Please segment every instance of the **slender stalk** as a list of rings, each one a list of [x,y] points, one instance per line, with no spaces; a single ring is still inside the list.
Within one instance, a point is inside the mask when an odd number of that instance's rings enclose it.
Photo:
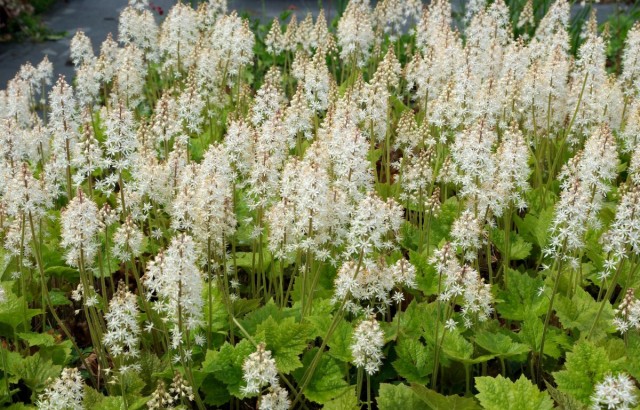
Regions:
[[[549,178],[546,185],[549,186],[556,174],[556,170],[561,159],[564,150],[564,146],[565,142],[569,135],[574,123],[578,113],[581,104],[589,73],[587,73],[584,78],[578,100],[568,127],[564,131],[562,139],[559,147],[557,147],[557,152],[551,168],[549,171]]]
[[[212,308],[213,304],[212,295],[212,281],[213,281],[211,273],[211,238],[207,238],[207,266],[208,300],[208,318],[207,341],[207,349],[211,349],[211,342],[212,316]]]
[[[562,256],[566,248],[567,240],[566,238],[562,243],[561,251],[556,258],[553,266],[557,266],[555,272],[554,285],[549,303],[549,307],[546,315],[541,338],[540,347],[538,354],[537,370],[536,374],[541,377],[541,369],[544,351],[545,339],[551,316],[553,313],[553,307],[556,294],[557,294],[560,280],[560,276],[562,271],[564,258]]]
[[[359,402],[362,394],[363,376],[363,370],[362,366],[357,368],[356,379],[356,397]]]
[[[464,364],[465,374],[465,396],[471,396],[471,365],[467,363]]]
[[[86,361],[84,354],[77,344],[75,340],[63,322],[58,315],[53,304],[49,294],[45,279],[45,275],[40,246],[37,245],[35,239],[37,237],[35,234],[35,228],[31,211],[28,212],[28,217],[32,235],[34,251],[36,258],[36,262],[40,273],[42,289],[49,308],[56,322],[67,338],[73,345],[83,365],[86,369],[90,369]],[[93,383],[97,385],[94,375],[89,370],[89,376]]]
[[[307,386],[311,379],[318,365],[328,341],[337,327],[342,317],[346,305],[350,295],[349,291],[342,300],[339,308],[335,315],[325,336],[322,340],[321,346],[314,357],[309,367],[305,372],[302,378],[302,382],[300,384],[300,389],[292,404],[292,408],[295,408],[296,404],[301,400],[303,391]],[[364,256],[364,252],[361,250],[358,263],[353,276],[354,281],[362,266]]]
[[[370,410],[371,410],[372,406],[371,393],[371,384],[370,375],[367,371],[366,377],[367,389],[367,409]]]
[[[507,286],[507,277],[506,273],[510,265],[511,241],[512,216],[513,210],[510,205],[504,217],[505,243],[505,254],[503,258],[503,271],[504,275],[505,286]]]
[[[606,304],[609,303],[614,290],[615,290],[616,284],[620,273],[622,269],[623,261],[621,261],[618,266],[613,276],[610,284],[607,289],[605,296],[601,302],[597,313],[591,326],[588,334],[587,339],[591,338],[603,310]]]
[[[3,369],[8,369],[6,357],[6,349],[2,347],[0,347],[0,358],[2,359],[2,363]],[[11,390],[10,389],[9,381],[9,377],[3,377],[3,378],[5,382],[5,387],[7,394],[10,394]]]

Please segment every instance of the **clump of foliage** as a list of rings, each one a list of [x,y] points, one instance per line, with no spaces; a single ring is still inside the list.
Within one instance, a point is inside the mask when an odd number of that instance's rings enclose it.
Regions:
[[[40,21],[40,15],[46,11],[54,4],[55,0],[0,0],[0,41],[29,39],[36,40],[57,39],[58,35],[50,32]]]
[[[568,1],[553,2],[546,14],[520,13],[515,35],[511,11],[503,1],[475,2],[462,27],[454,26],[450,2],[439,0],[423,8],[421,1],[350,1],[333,31],[322,14],[254,28],[219,0],[197,7],[178,2],[159,25],[145,1],[131,0],[120,16],[117,41],[110,35],[97,52],[82,31],[71,40],[71,57],[77,73],[71,86],[63,76],[53,81],[51,63],[26,64],[0,95],[0,399],[5,407],[46,409],[179,408],[473,409],[632,408],[639,403],[640,289],[640,27],[629,30],[617,77],[607,74],[606,41],[591,17],[575,59],[571,53]]]

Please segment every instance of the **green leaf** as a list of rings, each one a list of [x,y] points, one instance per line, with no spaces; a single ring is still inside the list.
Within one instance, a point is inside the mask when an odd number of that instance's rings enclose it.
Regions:
[[[220,383],[220,381],[216,379],[214,375],[210,374],[204,379],[203,383],[199,389],[205,394],[204,403],[213,406],[220,406],[230,401],[231,397],[227,388],[224,383]]]
[[[395,315],[399,321],[399,336],[414,339],[421,337],[424,331],[423,327],[425,320],[425,313],[422,305],[419,305],[414,298],[404,312],[400,312]]]
[[[396,385],[384,383],[380,384],[379,395],[376,400],[379,410],[395,410],[399,409],[408,410],[424,410],[424,404],[417,395],[413,392],[411,388],[403,384]]]
[[[504,319],[522,320],[531,315],[539,316],[545,313],[548,308],[548,299],[543,295],[538,296],[539,291],[544,285],[542,278],[534,278],[525,273],[521,273],[512,269],[507,269],[505,276],[506,287],[498,293],[496,309]]]
[[[510,238],[510,260],[522,260],[528,257],[531,252],[532,244],[524,240],[520,235],[512,234]],[[502,255],[506,254],[507,250],[505,243],[505,235],[503,230],[495,228],[491,232],[491,240]]]
[[[141,370],[139,373],[146,386],[146,391],[149,393],[157,388],[158,377],[154,375],[164,372],[169,367],[168,360],[164,361],[160,359],[157,355],[150,351],[143,350],[138,358],[138,362],[141,366]]]
[[[511,244],[510,251],[510,260],[521,260],[525,259],[530,255],[532,248],[532,244],[523,240],[521,236],[516,235],[515,242]]]
[[[463,397],[456,395],[445,396],[427,388],[425,386],[417,384],[412,384],[411,388],[418,398],[419,397],[432,410],[446,409],[447,410],[475,410],[480,408],[475,399],[468,397]]]
[[[59,290],[55,290],[53,289],[49,291],[49,295],[51,299],[51,302],[53,306],[59,306],[72,305],[72,303],[67,297],[65,292]]]
[[[475,341],[477,345],[494,354],[501,357],[507,357],[524,354],[530,352],[530,347],[524,344],[514,342],[509,336],[502,334],[485,331],[478,331],[475,336]]]
[[[370,149],[367,154],[367,160],[370,162],[374,163],[381,159],[383,153],[381,148],[377,148],[379,149]]]
[[[407,381],[424,384],[428,382],[429,378],[428,376],[432,373],[434,364],[433,359],[433,351],[431,347],[423,345],[421,342],[415,339],[401,338],[395,348],[398,358],[393,362],[393,366],[400,376],[404,377]]]
[[[204,311],[204,317],[206,322],[206,326],[211,328],[208,330],[213,333],[224,330],[224,331],[228,330],[228,312],[217,289],[213,288],[211,291],[211,304],[205,302]],[[206,287],[204,297],[207,302],[209,299],[209,289]],[[209,325],[209,310],[211,310],[211,322]]]
[[[352,387],[347,384],[343,377],[342,371],[338,361],[328,355],[324,354],[321,358],[310,381],[304,391],[305,398],[320,404],[324,404],[342,395],[347,391],[351,391]],[[303,366],[292,373],[297,383],[301,383],[305,370],[309,368],[312,361],[318,350],[317,347],[306,352],[303,358]]]
[[[578,330],[582,336],[589,333],[599,311],[601,304],[597,302],[582,287],[577,287],[572,298],[568,298],[561,294],[557,294],[556,314],[560,320],[564,328]],[[613,309],[610,302],[606,301],[592,334],[592,338],[599,339],[605,337],[607,333],[614,330],[611,324],[614,316]]]
[[[566,358],[565,369],[557,372],[553,373],[557,386],[558,390],[568,394],[585,404],[589,404],[594,385],[602,380],[607,372],[612,370],[605,350],[587,341],[582,341],[575,345],[574,350],[568,353]]]
[[[350,362],[352,359],[351,347],[353,330],[347,321],[340,321],[339,324],[327,343],[329,347],[327,354],[343,362]]]
[[[411,264],[416,267],[416,281],[419,289],[423,292],[425,296],[435,295],[438,291],[438,276],[433,266],[428,263],[426,256],[410,249],[409,254]]]
[[[14,403],[7,407],[6,406],[6,410],[27,410],[36,409],[38,408],[32,405],[28,405],[24,403]],[[19,391],[17,388],[15,391]]]
[[[0,248],[0,280],[1,280],[6,272],[6,269],[11,263],[12,258],[8,255],[7,256],[6,251],[3,246],[3,248]]]
[[[48,33],[43,35],[43,39],[47,41],[56,41],[61,40],[68,36],[66,31],[61,31],[63,32],[53,33]]]
[[[266,344],[266,349],[271,351],[276,362],[277,367],[279,371],[286,374],[302,366],[299,356],[307,346],[308,341],[312,338],[313,332],[309,324],[305,324],[297,323],[293,317],[286,318],[278,322],[273,318],[269,317],[256,328],[256,340],[263,340]]]
[[[22,296],[18,297],[12,292],[9,291],[5,292],[6,297],[6,301],[0,305],[0,322],[8,325],[15,330],[21,323],[29,323],[31,318],[41,313],[41,311],[37,309],[29,309],[25,304],[25,298]]]
[[[202,371],[205,373],[213,374],[217,380],[227,385],[229,392],[233,395],[240,398],[244,397],[240,390],[244,383],[242,376],[243,376],[242,365],[247,357],[257,349],[253,346],[248,340],[244,339],[234,346],[226,342],[218,351],[212,350],[208,350],[202,365]]]
[[[11,384],[10,378],[0,377],[0,403],[5,409],[4,403],[12,403],[12,395],[18,393],[21,389],[11,389],[10,384]],[[18,408],[16,409],[25,408],[29,407],[15,407],[13,405],[8,408]]]
[[[238,245],[250,245],[252,241],[253,226],[251,222],[244,222],[253,219],[253,214],[248,204],[247,199],[248,194],[242,190],[236,190],[236,197],[235,208],[238,224],[238,228],[236,232],[236,238],[238,242]]]
[[[47,333],[42,333],[27,332],[23,333],[18,333],[17,336],[31,346],[53,346],[55,343],[55,339],[51,335]]]
[[[84,409],[92,409],[99,403],[103,400],[105,396],[100,393],[93,388],[85,384],[84,388],[83,405]]]
[[[264,306],[252,309],[240,322],[243,328],[251,335],[255,334],[258,326],[270,317],[278,321],[282,320],[286,317],[292,317],[296,313],[291,309],[280,310],[271,298]]]
[[[465,361],[471,359],[473,352],[473,345],[468,341],[456,330],[452,331],[447,331],[444,335],[442,346],[442,352],[455,361]]]
[[[66,366],[69,362],[71,358],[72,349],[73,343],[69,340],[65,340],[61,342],[50,346],[40,345],[39,350],[41,357],[45,360],[50,360],[57,365]]]
[[[453,223],[459,214],[459,205],[457,197],[452,196],[443,203],[438,217],[432,220],[431,228],[429,234],[430,235],[429,239],[431,244],[438,244],[440,241],[448,236]]]
[[[418,305],[420,308],[418,318],[421,326],[424,330],[421,335],[427,343],[431,347],[441,344],[442,348],[441,364],[446,368],[449,364],[448,360],[452,360],[464,363],[472,363],[477,360],[472,358],[474,349],[472,344],[461,335],[458,329],[449,330],[445,330],[441,318],[439,323],[436,323],[437,302],[433,302],[428,305]],[[435,330],[438,329],[438,337],[436,341]],[[482,357],[481,361],[485,360]]]
[[[547,391],[551,397],[559,407],[560,409],[565,410],[584,410],[585,406],[571,396],[556,389],[552,385],[545,381]]]
[[[360,410],[361,406],[358,404],[358,400],[355,394],[355,389],[348,389],[343,394],[338,397],[327,402],[323,407],[324,410]]]
[[[636,358],[640,357],[640,335],[636,332],[629,332],[627,335],[628,340],[627,345],[627,356],[631,358]],[[640,360],[628,360],[624,362],[624,367],[636,380],[640,380]]]
[[[526,344],[533,352],[539,352],[542,339],[542,335],[544,327],[543,321],[539,318],[535,316],[530,316],[523,321],[518,337],[522,343]],[[558,359],[563,353],[562,347],[569,347],[570,343],[567,337],[556,328],[550,326],[547,330],[547,334],[543,354]]]
[[[535,243],[541,249],[545,247],[548,241],[549,229],[553,220],[554,210],[552,206],[545,209],[537,215],[528,212],[523,219],[516,216],[514,218],[514,222],[515,222],[519,232],[523,237],[527,241]]]
[[[125,408],[124,401],[123,397],[119,396],[108,396],[110,397],[105,397],[99,402],[95,404],[92,410],[121,410]]]
[[[606,351],[609,359],[612,363],[616,363],[616,365],[625,363],[627,360],[627,347],[624,340],[617,338],[610,338],[603,340],[604,344],[600,344]],[[634,356],[629,355],[630,357]]]
[[[27,342],[29,346],[33,347],[34,346],[52,346],[55,344],[55,340],[53,336],[47,333],[23,332],[25,333],[18,333],[17,336],[21,339]]]
[[[20,369],[24,360],[21,354],[17,352],[8,350],[0,345],[0,354],[2,359],[6,361],[6,366],[7,370],[6,375],[10,375],[9,380],[10,383],[15,384],[19,382],[20,378],[13,369]]]
[[[233,301],[233,308],[236,315],[240,316],[251,313],[259,308],[261,304],[261,299],[250,299],[240,298]],[[272,304],[273,302],[271,299],[270,301]]]
[[[141,377],[135,372],[125,372],[119,379],[119,383],[115,384],[111,393],[126,397],[128,403],[132,403],[139,397],[142,390],[145,386],[145,384]]]
[[[148,397],[144,397],[136,396],[138,397],[134,397],[128,401],[128,410],[136,410],[144,408],[146,408],[146,405],[150,398]]]
[[[79,272],[77,269],[71,268],[67,266],[50,266],[45,269],[45,275],[52,276],[64,279],[71,282],[77,281],[79,277]]]
[[[236,257],[235,261],[237,267],[242,269],[247,272],[252,272],[254,268],[257,270],[259,266],[259,255],[252,252],[236,252]],[[263,264],[263,270],[268,273],[272,258],[271,254],[265,249],[262,254]]]
[[[549,410],[554,408],[553,402],[546,392],[542,392],[523,375],[514,383],[514,382],[499,375],[495,378],[489,377],[475,377],[476,388],[479,392],[477,396],[483,408],[489,410]]]
[[[46,360],[41,357],[39,353],[35,353],[34,355],[28,356],[18,361],[12,360],[7,364],[11,373],[18,376],[29,388],[32,392],[32,398],[39,392],[43,390],[49,378],[56,378],[62,370],[62,366],[53,364],[51,360]]]

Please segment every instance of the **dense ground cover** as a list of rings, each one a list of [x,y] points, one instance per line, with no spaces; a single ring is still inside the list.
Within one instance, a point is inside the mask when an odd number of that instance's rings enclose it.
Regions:
[[[419,1],[351,1],[334,27],[329,27],[322,14],[253,28],[221,1],[173,7],[159,26],[145,1],[132,0],[121,15],[117,40],[107,37],[97,54],[82,31],[70,43],[76,79],[52,78],[49,61],[25,66],[0,94],[0,336],[0,400],[10,408],[75,409],[199,408],[466,409],[634,408],[639,402],[637,380],[640,376],[640,259],[640,26],[630,29],[616,76],[607,73],[607,41],[592,18],[583,28],[574,58],[569,30],[569,3],[557,0],[543,16],[530,1],[511,11],[503,2],[472,2],[460,24],[453,25],[450,3],[440,0],[423,9]]]

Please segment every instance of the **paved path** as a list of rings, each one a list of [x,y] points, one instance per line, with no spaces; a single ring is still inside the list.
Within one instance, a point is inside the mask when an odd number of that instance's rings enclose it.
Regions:
[[[43,19],[44,24],[53,32],[67,32],[66,36],[60,40],[37,43],[32,42],[0,44],[0,89],[5,88],[7,81],[14,77],[21,65],[28,61],[35,65],[39,63],[46,54],[52,62],[56,79],[59,73],[65,75],[68,81],[73,77],[74,71],[69,58],[69,42],[77,30],[82,29],[92,41],[96,53],[109,32],[117,38],[118,15],[127,4],[128,0],[60,0],[47,14]],[[291,8],[295,10],[300,20],[309,11],[317,14],[320,2],[316,0],[229,0],[229,9],[247,13],[252,16],[260,17],[264,22],[268,22],[285,10]],[[601,22],[615,10],[615,5],[598,5],[598,17]],[[324,0],[322,2],[327,10],[329,21],[335,14],[335,0]],[[154,4],[163,8],[165,12],[174,4],[175,0],[151,0]],[[455,3],[465,0],[454,0]]]

